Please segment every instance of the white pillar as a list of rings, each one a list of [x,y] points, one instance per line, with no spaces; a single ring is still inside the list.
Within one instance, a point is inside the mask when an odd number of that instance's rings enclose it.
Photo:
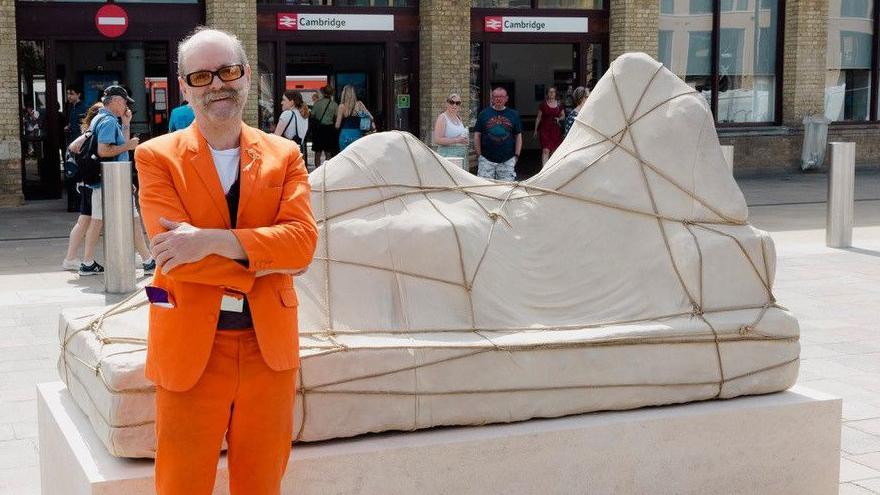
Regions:
[[[827,209],[826,238],[826,246],[840,248],[851,247],[852,240],[854,197],[854,179],[855,143],[849,142],[831,142],[832,149],[831,166],[829,175]]]
[[[134,261],[132,186],[131,171],[132,161],[120,161],[118,162],[103,162],[102,167],[102,179],[104,218],[104,240],[106,265],[105,278],[105,292],[117,294],[129,293],[135,290],[136,280]]]
[[[734,148],[733,145],[721,145],[721,150],[727,164],[732,173],[733,170]]]

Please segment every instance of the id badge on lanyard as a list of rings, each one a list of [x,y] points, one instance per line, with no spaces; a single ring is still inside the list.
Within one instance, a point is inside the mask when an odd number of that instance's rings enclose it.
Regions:
[[[227,292],[222,296],[220,310],[224,311],[240,313],[243,312],[244,306],[244,294],[231,293]]]

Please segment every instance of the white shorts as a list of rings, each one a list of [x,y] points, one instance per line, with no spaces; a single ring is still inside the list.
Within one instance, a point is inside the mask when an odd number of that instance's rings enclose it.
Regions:
[[[98,220],[103,220],[103,199],[102,188],[92,188],[91,200],[92,206],[92,213],[91,218]],[[132,208],[133,210],[133,218],[139,218],[139,213],[133,199]]]

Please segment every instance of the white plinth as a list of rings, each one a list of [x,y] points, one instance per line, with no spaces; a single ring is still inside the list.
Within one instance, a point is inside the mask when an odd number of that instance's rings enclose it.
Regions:
[[[285,477],[284,494],[316,494],[533,494],[617,493],[626,494],[836,494],[838,489],[841,399],[798,387],[789,391],[769,395],[620,412],[607,412],[503,425],[454,428],[390,434],[296,446]],[[59,382],[38,385],[39,433],[43,495],[137,495],[153,493],[152,462],[118,459],[109,455],[71,399],[64,385]],[[221,460],[215,494],[227,494],[225,460]]]

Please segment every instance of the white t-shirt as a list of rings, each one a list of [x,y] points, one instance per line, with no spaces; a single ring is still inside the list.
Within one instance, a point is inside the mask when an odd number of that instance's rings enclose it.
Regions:
[[[283,130],[286,126],[286,129],[283,134],[285,138],[292,140],[295,135],[299,136],[303,140],[307,132],[309,123],[307,118],[303,117],[299,111],[286,110],[280,115],[278,124]],[[291,115],[296,117],[296,122],[290,122]]]
[[[217,171],[223,188],[224,194],[227,194],[238,177],[240,160],[240,147],[227,150],[215,150],[209,146],[215,166]]]

